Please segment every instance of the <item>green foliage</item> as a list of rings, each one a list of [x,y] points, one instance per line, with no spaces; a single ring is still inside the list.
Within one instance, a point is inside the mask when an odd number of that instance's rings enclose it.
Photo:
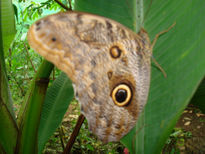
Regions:
[[[170,147],[173,149],[169,151],[171,151],[171,153],[172,153],[177,151],[179,154],[180,150],[179,148],[182,147],[186,146],[185,145],[185,139],[190,138],[192,137],[192,133],[191,132],[187,132],[180,128],[174,128],[173,132],[171,133],[169,137],[166,141],[164,149],[166,151],[167,149],[167,152]]]
[[[38,150],[40,154],[43,149],[45,144],[48,140],[49,138],[54,132],[61,122],[66,111],[68,107],[68,106],[73,98],[73,90],[71,81],[68,79],[66,74],[62,73],[53,83],[49,88],[47,92],[43,106],[41,118],[39,127],[38,138]]]
[[[168,77],[164,78],[161,72],[152,63],[152,72],[150,93],[148,103],[136,127],[126,137],[122,139],[123,144],[127,146],[132,153],[159,153],[164,145],[176,122],[181,113],[188,103],[205,74],[204,70],[205,64],[205,55],[203,51],[205,47],[205,35],[203,15],[205,12],[203,2],[198,0],[191,2],[183,0],[182,1],[172,0],[166,1],[158,0],[154,0],[148,14],[144,20],[144,13],[149,8],[150,2],[146,0],[143,8],[143,0],[111,0],[107,1],[103,0],[76,0],[75,9],[93,13],[111,18],[121,23],[130,28],[134,31],[138,31],[143,24],[150,35],[151,41],[156,34],[167,28],[176,21],[176,26],[171,30],[159,38],[154,50],[154,56],[167,73]],[[2,104],[9,103],[2,106],[0,101],[0,151],[5,151],[12,154],[16,144],[17,132],[19,131],[17,150],[22,153],[37,152],[37,137],[39,134],[39,152],[42,150],[45,143],[58,126],[67,108],[72,97],[72,91],[71,84],[65,75],[60,75],[56,81],[50,83],[50,87],[46,95],[45,102],[44,99],[47,86],[47,82],[52,69],[53,65],[42,60],[28,45],[26,39],[26,34],[30,24],[39,18],[48,14],[54,13],[63,10],[60,6],[52,0],[44,0],[30,1],[15,0],[14,5],[16,18],[16,30],[14,24],[14,12],[12,11],[5,13],[1,17],[1,26],[5,27],[1,36],[4,42],[0,47],[4,46],[4,50],[6,58],[5,61],[7,69],[0,69],[2,86],[1,93],[6,94],[9,99]],[[81,152],[87,153],[96,151],[108,153],[122,152],[123,146],[119,144],[110,143],[106,145],[102,145],[100,141],[96,141],[96,137],[89,132],[87,126],[87,122],[85,122],[75,143],[73,148],[73,152]],[[192,135],[188,132],[183,132],[180,130],[176,130],[172,133],[171,138],[178,141],[182,145],[181,134],[187,137]],[[8,74],[8,78],[14,102],[15,111],[20,108],[17,124],[14,113],[12,113],[13,108],[10,97],[6,74]],[[4,67],[3,49],[1,48],[1,68]],[[200,100],[198,96],[194,97],[201,104],[203,97]],[[11,9],[12,5],[4,1],[6,5]],[[73,129],[76,121],[70,121]],[[68,0],[63,0],[62,3],[68,5]],[[17,35],[13,41],[13,37],[17,28]],[[42,77],[46,81],[42,88]],[[177,149],[173,149],[171,153],[178,153]],[[58,139],[52,137],[55,143]],[[59,76],[59,70],[55,75]],[[174,140],[168,140],[170,143]],[[44,63],[39,67],[40,63]],[[42,105],[44,109],[41,111]]]
[[[28,45],[25,40],[22,40],[17,38],[10,49],[7,56],[6,61],[7,66],[9,83],[12,88],[11,89],[12,94],[15,105],[21,104],[23,100],[26,93],[27,90],[28,92],[29,84],[30,84],[32,79],[35,74],[35,70],[36,71],[41,60],[40,56],[37,55],[37,54],[30,50],[28,50]]]
[[[16,142],[18,130],[16,123],[12,105],[12,99],[10,93],[10,89],[8,84],[7,71],[5,66],[4,51],[8,48],[9,42],[10,44],[12,40],[15,33],[14,17],[12,15],[13,11],[12,8],[12,4],[10,0],[6,1],[0,1],[0,153],[4,152],[5,153],[14,153]],[[8,19],[8,21],[7,22],[6,18],[11,19],[10,24]]]
[[[14,13],[12,2],[9,0],[7,1],[2,1],[0,2],[1,6],[0,4],[1,10],[0,9],[1,13],[1,19],[0,17],[1,23],[1,27],[3,43],[4,52],[7,52],[11,43],[12,42],[16,32],[15,26]]]
[[[26,39],[27,31],[29,27],[29,25],[33,23],[33,21],[39,18],[43,15],[47,15],[46,14],[45,12],[50,13],[54,13],[60,10],[60,8],[58,4],[57,4],[53,1],[50,0],[45,2],[40,2],[28,1],[19,3],[18,1],[14,1],[14,4],[17,9],[16,18],[17,19],[18,17],[18,20],[16,20],[17,29],[17,33],[15,38],[8,52],[8,50],[7,49],[6,55],[6,59],[5,59],[7,67],[8,73],[9,84],[12,88],[11,91],[15,106],[15,110],[18,111],[19,105],[23,102],[24,98],[25,95],[29,88],[29,86],[35,74],[39,64],[42,60],[42,58],[41,57],[37,55],[37,53],[30,49]]]
[[[49,82],[49,77],[54,66],[50,63],[44,60],[41,64],[32,82],[22,105],[18,114],[18,121],[19,131],[21,132],[18,136],[17,148],[19,153],[30,153],[31,151],[35,153],[37,152],[37,140],[39,123],[42,109],[42,105],[43,105],[47,87]]]

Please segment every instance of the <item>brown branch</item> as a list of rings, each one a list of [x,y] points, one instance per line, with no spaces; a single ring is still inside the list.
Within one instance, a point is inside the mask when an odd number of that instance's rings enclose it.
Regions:
[[[27,53],[28,57],[33,69],[35,72],[36,73],[37,72],[33,64],[31,59],[30,58],[30,57],[27,46],[26,46],[24,42],[24,46]]]
[[[69,154],[71,151],[71,149],[78,134],[82,124],[83,124],[85,118],[81,113],[80,116],[79,115],[78,120],[74,129],[69,140],[63,153],[64,154]]]
[[[71,1],[72,0],[68,0],[69,4],[70,10],[74,10],[72,8]]]
[[[55,0],[55,2],[57,2],[60,6],[64,8],[65,10],[70,11],[73,9],[69,8],[62,3],[58,0]]]

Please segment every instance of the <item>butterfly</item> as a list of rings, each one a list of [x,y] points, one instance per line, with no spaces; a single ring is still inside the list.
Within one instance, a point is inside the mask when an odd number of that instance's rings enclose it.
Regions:
[[[146,103],[148,95],[150,82],[150,66],[153,47],[156,41],[151,44],[147,32],[142,28],[138,34],[135,33],[119,23],[110,19],[103,17],[86,13],[71,11],[50,15],[35,22],[30,28],[28,32],[28,42],[32,48],[46,59],[54,64],[60,69],[65,72],[72,81],[76,98],[80,104],[81,113],[88,119],[89,130],[98,136],[98,138],[104,142],[118,141],[134,127]]]

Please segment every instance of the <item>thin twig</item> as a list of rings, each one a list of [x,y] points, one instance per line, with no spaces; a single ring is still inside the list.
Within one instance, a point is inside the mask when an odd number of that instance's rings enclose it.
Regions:
[[[72,0],[68,0],[69,4],[70,10],[74,10],[72,8],[71,1]]]
[[[80,117],[79,115],[78,120],[74,129],[69,140],[63,153],[64,154],[69,154],[76,138],[78,134],[82,124],[83,124],[85,118],[84,115],[80,114]]]
[[[9,66],[11,70],[12,64],[11,63],[12,51],[10,47],[9,50],[9,56],[8,60],[9,58],[8,62],[9,60]]]
[[[24,46],[28,56],[30,62],[35,73],[37,72],[33,64],[31,59],[30,58],[30,57],[27,46],[26,46],[24,42]]]
[[[73,9],[69,8],[59,1],[60,0],[55,0],[55,2],[56,2],[62,7],[68,11],[71,11]]]

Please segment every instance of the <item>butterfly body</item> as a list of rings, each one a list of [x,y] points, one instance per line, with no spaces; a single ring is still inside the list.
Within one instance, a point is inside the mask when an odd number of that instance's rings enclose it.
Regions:
[[[150,59],[152,51],[148,35],[143,29],[137,34],[120,24],[112,20],[102,17],[85,13],[75,12],[68,12],[51,15],[40,20],[33,24],[28,33],[28,40],[31,47],[46,59],[50,61],[67,74],[73,83],[76,97],[80,103],[82,113],[87,118],[90,130],[95,134],[104,142],[117,141],[125,135],[135,126],[136,122],[146,103],[149,89],[150,77]]]

